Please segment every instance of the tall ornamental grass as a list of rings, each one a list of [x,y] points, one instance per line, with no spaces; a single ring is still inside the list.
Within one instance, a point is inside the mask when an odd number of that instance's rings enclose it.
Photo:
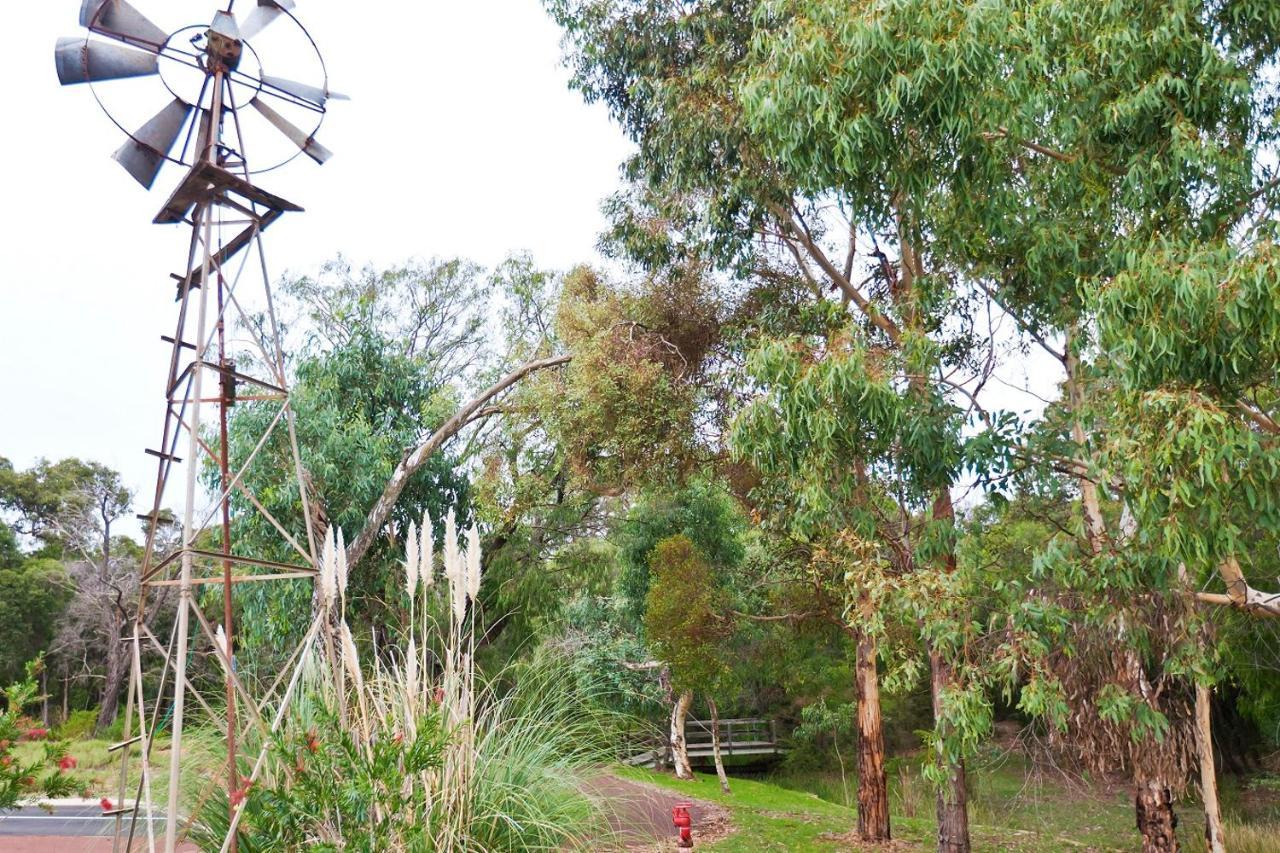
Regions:
[[[325,637],[311,657],[287,722],[277,733],[255,783],[234,794],[215,793],[200,811],[194,838],[206,849],[223,849],[232,817],[239,808],[238,849],[244,853],[285,850],[426,851],[520,851],[575,849],[601,842],[599,829],[607,823],[582,788],[593,767],[609,759],[616,729],[560,659],[540,657],[486,679],[474,670],[475,618],[482,568],[479,534],[473,526],[460,546],[452,511],[446,520],[438,577],[430,518],[408,530],[404,565],[409,624],[400,643],[388,649],[371,644],[363,656],[345,617],[346,566],[341,534],[327,536],[317,595],[318,606],[331,612]]]

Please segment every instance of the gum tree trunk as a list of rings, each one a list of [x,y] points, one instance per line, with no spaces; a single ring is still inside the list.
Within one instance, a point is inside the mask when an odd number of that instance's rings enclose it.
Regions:
[[[858,788],[858,833],[861,840],[867,842],[882,842],[890,840],[891,833],[884,743],[876,657],[876,643],[874,637],[862,631],[858,636],[856,666],[857,718],[859,735]]]
[[[670,723],[670,742],[675,774],[678,779],[692,781],[694,777],[688,755],[685,734],[685,723],[688,711],[692,701],[692,693],[688,691],[683,691],[673,706]]]
[[[711,731],[714,761],[722,792],[727,795],[731,793],[729,782],[723,764],[720,746],[719,723],[718,710],[714,699],[708,697],[707,701],[711,716]]]
[[[100,733],[114,722],[118,711],[120,695],[123,688],[126,671],[126,663],[125,647],[121,640],[122,633],[118,615],[113,613],[110,622],[107,639],[105,677],[100,710],[95,725],[95,730]]]
[[[946,781],[938,788],[936,802],[939,853],[967,853],[971,851],[967,810],[966,773],[964,761],[948,762],[940,749],[936,760],[946,774]],[[930,649],[931,693],[935,722],[942,717],[942,696],[954,677],[951,668],[937,651]]]
[[[966,771],[963,759],[950,760],[940,749],[936,759],[945,776],[945,782],[938,788],[936,803],[939,853],[968,853],[971,849],[967,808]],[[929,646],[931,682],[931,695],[935,726],[940,737],[946,733],[943,703],[945,691],[955,682],[956,676],[951,666],[938,650]],[[936,496],[933,509],[935,519],[945,519],[954,522],[954,508],[949,490],[944,488]],[[944,569],[949,575],[956,571],[957,563],[954,550],[947,550]]]
[[[1171,792],[1168,786],[1159,778],[1147,777],[1140,771],[1135,771],[1135,807],[1137,827],[1142,837],[1142,853],[1175,853],[1180,850],[1175,831],[1177,823]]]
[[[1201,782],[1201,788],[1206,820],[1205,831],[1206,842],[1209,853],[1225,853],[1225,841],[1218,799],[1210,717],[1210,692],[1208,688],[1197,684],[1196,693],[1196,726]]]

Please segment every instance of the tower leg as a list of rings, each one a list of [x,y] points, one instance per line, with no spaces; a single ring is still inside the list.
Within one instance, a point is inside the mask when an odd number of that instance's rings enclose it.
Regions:
[[[177,643],[174,664],[174,692],[168,801],[166,818],[165,853],[176,853],[181,772],[185,695],[187,682],[189,619],[193,603],[192,580],[194,538],[197,534],[194,515],[198,477],[198,462],[201,449],[199,442],[202,390],[208,344],[206,333],[212,236],[212,211],[209,204],[200,207],[198,221],[203,230],[202,282],[197,324],[196,363],[193,369],[186,487],[178,612]]]

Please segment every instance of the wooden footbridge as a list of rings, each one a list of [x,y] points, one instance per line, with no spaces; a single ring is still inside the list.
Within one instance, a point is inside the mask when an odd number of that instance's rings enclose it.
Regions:
[[[782,755],[788,749],[779,742],[776,720],[762,718],[720,719],[720,745],[722,757],[726,760],[735,756],[765,757]],[[710,720],[687,720],[685,733],[687,750],[691,763],[700,764],[713,762],[712,724]],[[669,766],[672,760],[669,735],[665,731],[648,739],[646,743],[638,745],[639,751],[626,760],[629,765],[654,767]]]

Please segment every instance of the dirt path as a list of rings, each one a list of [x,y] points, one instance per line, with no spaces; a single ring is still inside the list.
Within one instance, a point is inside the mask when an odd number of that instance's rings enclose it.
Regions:
[[[587,783],[586,792],[605,807],[615,850],[646,851],[675,850],[677,834],[672,821],[672,807],[681,802],[693,802],[690,812],[692,817],[695,848],[702,844],[728,835],[731,830],[728,810],[714,804],[685,797],[676,792],[639,782],[625,780],[603,772]]]

